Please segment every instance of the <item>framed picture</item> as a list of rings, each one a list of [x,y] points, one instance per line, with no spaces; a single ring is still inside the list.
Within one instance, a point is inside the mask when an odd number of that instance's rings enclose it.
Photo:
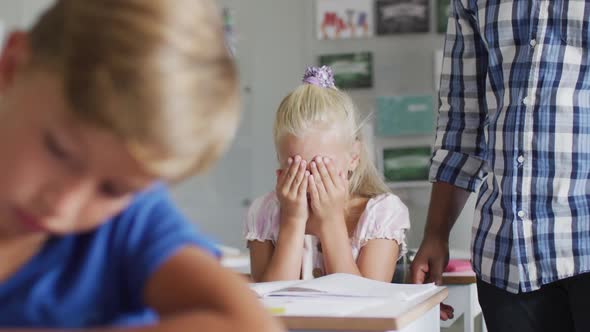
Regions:
[[[383,163],[382,167],[385,180],[388,182],[400,182],[423,181],[427,181],[428,179],[431,155],[431,150],[430,146],[421,146],[419,147],[405,147],[387,148],[383,149]]]
[[[351,53],[341,54],[321,55],[319,58],[320,65],[326,65],[331,67],[334,73],[334,77],[337,88],[347,89],[370,88],[373,86],[373,62],[372,53],[368,52],[363,52],[361,53]]]
[[[427,135],[434,134],[435,121],[434,110],[434,99],[432,95],[426,95],[422,96],[382,96],[377,98],[376,105],[376,121],[375,128],[377,136]]]
[[[447,29],[448,18],[450,14],[450,0],[437,0],[437,32],[440,33],[446,33]]]
[[[376,0],[376,25],[377,35],[384,35],[406,33],[424,33],[429,32],[429,0]]]
[[[373,0],[317,0],[316,16],[317,38],[321,40],[345,39],[358,38],[365,38],[373,36],[374,26]]]

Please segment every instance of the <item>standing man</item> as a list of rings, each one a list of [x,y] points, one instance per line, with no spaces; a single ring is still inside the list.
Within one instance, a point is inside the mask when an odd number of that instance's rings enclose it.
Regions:
[[[442,272],[448,261],[448,244],[449,234],[470,193],[479,190],[472,235],[472,265],[476,273],[479,299],[489,331],[590,331],[590,185],[590,0],[452,0],[442,73],[437,134],[430,176],[434,183],[424,238],[412,266],[413,282],[435,281],[440,284]],[[440,317],[445,318],[453,314],[443,308]]]

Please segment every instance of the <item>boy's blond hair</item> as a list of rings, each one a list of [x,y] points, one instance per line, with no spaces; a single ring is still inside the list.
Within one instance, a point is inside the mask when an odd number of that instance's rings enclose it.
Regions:
[[[212,0],[60,0],[44,13],[30,31],[30,42],[33,55],[32,66],[56,71],[63,79],[66,100],[75,114],[88,123],[110,131],[120,137],[134,157],[149,171],[158,176],[174,180],[202,170],[216,160],[234,133],[238,118],[238,95],[236,70],[224,44],[223,31],[218,9]]]
[[[351,151],[356,141],[360,143],[359,164],[351,175],[349,191],[351,194],[366,197],[372,197],[391,192],[382,179],[370,158],[367,147],[362,135],[356,108],[350,97],[343,92],[335,88],[328,88],[310,84],[302,84],[282,100],[276,115],[273,131],[275,146],[278,147],[282,138],[287,134],[302,137],[308,130],[327,125],[332,128],[337,128],[350,146]]]

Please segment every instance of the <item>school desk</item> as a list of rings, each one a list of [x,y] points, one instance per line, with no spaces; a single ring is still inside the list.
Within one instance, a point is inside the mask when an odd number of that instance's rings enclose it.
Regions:
[[[286,325],[290,331],[304,332],[319,331],[387,331],[410,332],[440,332],[440,310],[439,305],[448,295],[448,290],[441,286],[431,293],[417,298],[402,305],[396,301],[389,302],[383,305],[360,311],[354,314],[342,317],[278,316]],[[226,255],[221,262],[224,266],[248,277],[250,271],[249,256],[244,253],[230,255]]]
[[[441,326],[447,328],[451,326],[462,314],[463,316],[464,327],[463,332],[473,332],[475,325],[475,318],[482,312],[478,300],[475,274],[472,270],[460,272],[447,272],[443,273],[443,285],[448,288],[448,297],[443,303],[450,305],[454,308],[454,318],[441,322]],[[481,332],[487,332],[485,322],[482,314],[481,325]]]
[[[364,309],[342,316],[323,317],[316,314],[294,316],[284,315],[277,315],[290,331],[305,332],[318,331],[387,331],[410,332],[440,332],[439,304],[447,297],[449,291],[444,287],[437,287],[428,293],[406,302],[395,300],[387,301],[381,305]]]

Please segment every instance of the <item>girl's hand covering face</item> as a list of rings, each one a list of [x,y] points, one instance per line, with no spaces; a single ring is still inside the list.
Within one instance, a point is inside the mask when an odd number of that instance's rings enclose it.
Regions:
[[[308,185],[311,199],[310,202],[311,212],[314,218],[322,225],[333,222],[341,222],[345,216],[345,209],[348,198],[348,181],[344,174],[334,166],[334,163],[329,158],[318,156],[311,163],[311,174],[308,178]]]
[[[308,183],[308,179],[310,172],[306,170],[307,166],[307,162],[298,156],[288,158],[288,167],[283,170],[277,170],[277,175],[276,194],[279,201],[281,212],[281,220],[288,222],[306,223],[309,215],[307,200]]]

